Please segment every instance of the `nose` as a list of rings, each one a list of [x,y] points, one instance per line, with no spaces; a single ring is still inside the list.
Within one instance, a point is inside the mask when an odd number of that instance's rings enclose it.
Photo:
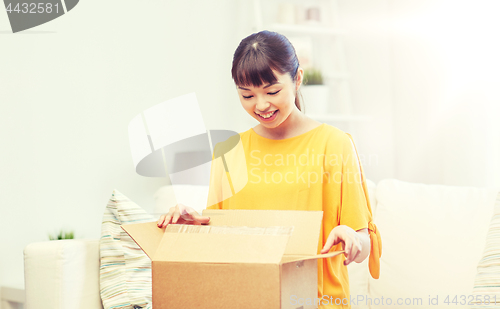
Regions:
[[[269,110],[270,103],[266,101],[267,100],[263,97],[258,97],[257,99],[256,108],[258,112],[263,112],[267,111],[268,108]]]

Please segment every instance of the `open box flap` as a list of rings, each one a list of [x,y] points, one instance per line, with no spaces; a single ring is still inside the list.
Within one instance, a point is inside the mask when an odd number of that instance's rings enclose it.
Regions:
[[[153,261],[187,262],[224,263],[267,263],[278,264],[283,256],[288,240],[292,231],[292,227],[280,227],[268,229],[241,227],[230,227],[183,225],[169,225],[166,229],[157,251],[154,255]]]
[[[315,255],[317,254],[321,223],[323,212],[319,211],[265,210],[217,210],[205,209],[202,215],[211,217],[210,226],[241,226],[256,227],[279,226],[294,226],[293,231],[285,251],[285,255]]]
[[[153,222],[121,225],[122,229],[135,241],[148,256],[151,260],[154,255],[160,243],[164,233],[165,228],[158,228],[156,220]]]
[[[335,251],[324,254],[321,254],[309,256],[288,255],[283,256],[281,260],[280,264],[284,264],[292,262],[307,260],[327,258],[336,256],[344,252],[344,250],[339,250],[341,251]]]

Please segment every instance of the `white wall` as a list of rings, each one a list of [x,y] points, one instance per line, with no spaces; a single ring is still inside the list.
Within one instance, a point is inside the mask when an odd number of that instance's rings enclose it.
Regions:
[[[344,42],[348,69],[351,76],[350,83],[353,109],[354,113],[372,116],[371,120],[346,124],[342,123],[333,124],[352,134],[367,178],[377,182],[382,179],[395,177],[394,164],[393,121],[391,58],[391,46],[389,29],[387,23],[389,16],[389,4],[387,0],[339,0],[340,27],[347,33],[343,38]]]
[[[500,122],[496,120],[500,114],[500,95],[497,90],[500,85],[500,79],[497,75],[500,70],[500,44],[498,40],[500,25],[497,13],[500,9],[500,2],[493,0],[470,1],[466,0],[390,0],[386,1],[350,0],[339,0],[342,28],[346,30],[345,42],[349,70],[352,76],[351,81],[353,107],[356,113],[374,115],[373,121],[345,126],[354,136],[361,156],[366,157],[363,163],[367,178],[377,181],[386,178],[398,178],[404,181],[465,186],[500,186]]]
[[[466,186],[500,186],[500,127],[497,119],[500,114],[500,96],[498,92],[500,81],[498,74],[500,67],[500,44],[498,40],[500,24],[497,14],[500,8],[500,2],[492,0],[468,1],[440,0],[411,0],[399,1],[390,1],[392,29],[392,53],[391,58],[396,150],[395,174],[398,179],[416,182]]]
[[[5,11],[0,11],[0,56],[0,87],[1,158],[0,233],[2,237],[2,251],[0,263],[0,285],[23,285],[23,248],[31,242],[48,240],[47,233],[57,231],[61,228],[74,229],[77,238],[99,238],[102,213],[114,187],[149,211],[153,209],[153,194],[158,187],[166,183],[166,179],[141,177],[135,173],[129,148],[127,127],[130,120],[144,110],[169,98],[196,91],[207,129],[237,129],[239,122],[229,115],[242,111],[230,75],[232,55],[240,39],[236,33],[237,3],[231,0],[203,1],[100,1],[87,0],[81,2],[68,14],[50,22],[22,33],[12,34]],[[179,117],[190,117],[187,112]]]

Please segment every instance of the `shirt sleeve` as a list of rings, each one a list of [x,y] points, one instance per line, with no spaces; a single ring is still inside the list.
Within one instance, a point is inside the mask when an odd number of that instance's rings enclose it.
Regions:
[[[364,191],[361,170],[361,166],[353,143],[350,137],[347,133],[343,143],[342,164],[341,202],[340,219],[340,224],[349,226],[356,231],[364,228],[368,228],[368,223],[372,218],[371,210],[368,207],[368,193]]]
[[[371,206],[363,170],[355,145],[350,134],[346,133],[346,136],[343,147],[342,169],[341,200],[341,207],[340,224],[348,226],[356,230],[368,228],[370,239],[370,245],[369,268],[371,276],[375,279],[379,279],[380,269],[380,264],[379,260],[382,253],[382,245],[380,233],[373,221]]]

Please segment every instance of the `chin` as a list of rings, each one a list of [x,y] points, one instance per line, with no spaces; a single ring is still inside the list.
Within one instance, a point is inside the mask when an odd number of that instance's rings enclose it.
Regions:
[[[269,129],[275,128],[281,125],[281,122],[277,123],[270,124],[266,123],[260,122],[261,125],[267,128],[271,128]]]

